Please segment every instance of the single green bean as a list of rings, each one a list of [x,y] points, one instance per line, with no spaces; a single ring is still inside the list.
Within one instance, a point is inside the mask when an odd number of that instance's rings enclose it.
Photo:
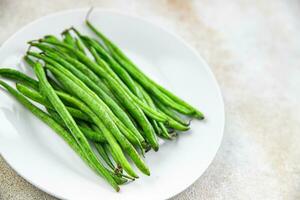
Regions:
[[[68,29],[62,32],[63,39],[63,43],[64,41],[65,43],[70,45],[74,47],[75,49],[76,47],[76,42],[74,38],[72,36],[69,29]]]
[[[38,89],[38,81],[35,80],[23,73],[13,69],[5,68],[0,68],[0,77],[1,77],[14,80],[25,84],[35,89]]]
[[[75,42],[78,50],[82,52],[83,53],[85,53],[85,50],[83,45],[81,41],[77,38],[76,38]]]
[[[52,86],[57,90],[63,90],[63,88],[54,80],[46,73],[47,79]],[[33,68],[36,62],[30,58],[29,57],[28,55],[25,55],[23,58],[28,65]]]
[[[108,155],[109,153],[111,154],[114,161],[117,166],[115,170],[115,172],[120,173],[122,173],[122,167],[120,163],[121,163],[118,157],[114,152],[114,151],[111,150],[109,145],[107,144],[103,144],[103,147]],[[101,130],[94,124],[91,125],[91,126],[93,130],[97,132],[101,132]]]
[[[87,126],[86,123],[77,121],[78,126],[79,128],[85,136],[88,139],[94,142],[105,143],[106,141],[105,137],[100,133],[96,132]],[[62,119],[61,118],[58,113],[53,110],[46,108],[48,112],[53,118],[58,123],[63,126],[65,126]]]
[[[27,97],[43,105],[48,108],[53,110],[54,109],[52,105],[46,98],[47,97],[42,96],[39,92],[24,85],[17,83],[16,86],[17,90]],[[86,121],[88,121],[90,122],[91,120],[86,114],[81,111],[77,109],[72,107],[66,106],[67,109],[73,117]]]
[[[109,167],[113,170],[115,170],[115,168],[109,157],[106,152],[102,145],[103,144],[97,143],[94,144],[98,152],[101,157]]]
[[[189,126],[189,122],[188,122],[183,119],[173,110],[169,107],[166,106],[159,101],[155,99],[154,98],[154,102],[158,109],[165,113],[165,114],[169,116],[178,122],[186,126]]]
[[[121,166],[120,162],[115,154],[112,150],[110,146],[106,144],[103,145],[103,146],[106,152],[109,152],[115,162],[117,166],[115,170],[116,173],[122,173],[122,164]]]
[[[79,127],[80,129],[84,134],[87,138],[94,142],[103,143],[107,142],[106,141],[105,137],[100,133],[98,132],[96,132],[89,128],[90,127],[83,126],[83,123],[79,123]]]
[[[165,126],[162,122],[158,122],[154,121],[155,122],[152,122],[156,128],[160,133],[161,136],[167,139],[171,139],[171,138]],[[143,96],[145,100],[148,104],[151,107],[156,110],[157,110],[157,109],[152,99],[148,93],[144,90],[142,86],[141,86],[137,83],[135,83],[140,90],[143,95]]]

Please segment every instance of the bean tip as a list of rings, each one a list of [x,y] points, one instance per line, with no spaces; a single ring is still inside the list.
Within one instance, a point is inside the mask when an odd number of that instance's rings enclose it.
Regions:
[[[199,111],[195,111],[193,115],[194,117],[200,120],[204,120],[205,118],[204,114]]]
[[[28,53],[30,51],[32,47],[31,43],[28,42],[29,45],[26,51],[26,53],[27,55],[27,51]],[[26,56],[26,55],[25,56],[23,57],[25,60]]]
[[[116,192],[119,192],[120,191],[120,187],[118,186],[116,186],[115,189]]]
[[[36,44],[34,43],[39,42],[40,39],[34,39],[36,40],[31,40],[27,42],[29,45]]]
[[[94,8],[95,7],[91,6],[88,11],[85,18],[85,21],[89,21],[89,18]]]
[[[62,35],[64,35],[71,30],[72,26],[71,28],[68,28],[62,31],[61,34]]]
[[[189,126],[190,126],[190,125],[192,121],[192,119],[191,119],[184,125]]]
[[[154,149],[153,150],[156,152],[160,149],[158,148],[160,147],[156,146],[152,148]]]

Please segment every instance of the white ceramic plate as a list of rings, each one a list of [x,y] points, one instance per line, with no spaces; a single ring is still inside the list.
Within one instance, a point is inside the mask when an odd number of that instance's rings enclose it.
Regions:
[[[95,175],[65,143],[49,128],[1,89],[0,94],[0,146],[1,154],[14,170],[28,181],[39,188],[57,197],[65,199],[114,199],[118,198],[125,199],[166,199],[178,194],[189,186],[200,177],[212,161],[220,145],[222,139],[224,123],[224,111],[222,97],[216,81],[206,62],[190,47],[178,37],[155,25],[135,17],[95,9],[89,19],[114,41],[151,77],[205,113],[206,121],[193,121],[189,132],[182,133],[176,141],[166,142],[160,148],[159,152],[149,152],[146,157],[146,161],[151,171],[151,177],[146,177],[141,174],[141,178],[129,184],[122,186],[120,192],[116,193],[102,179]],[[11,67],[23,71],[28,74],[32,74],[31,69],[25,67],[22,58],[27,48],[27,41],[39,38],[47,34],[59,34],[66,28],[74,26],[85,32],[91,34],[83,23],[87,10],[81,9],[62,12],[44,17],[26,26],[8,39],[2,46],[0,50],[0,67]]]

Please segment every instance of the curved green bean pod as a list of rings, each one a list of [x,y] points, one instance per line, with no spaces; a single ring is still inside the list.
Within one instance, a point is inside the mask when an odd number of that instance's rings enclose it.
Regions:
[[[17,83],[16,86],[17,90],[27,97],[43,105],[48,108],[53,110],[54,109],[51,103],[43,96],[37,91],[33,89],[29,88],[24,85]],[[74,118],[75,116],[75,118],[90,122],[91,120],[86,114],[81,111],[77,109],[72,107],[66,106],[67,109]]]
[[[0,77],[2,77],[18,81],[19,82],[23,83],[35,89],[38,89],[39,85],[38,81],[35,80],[23,73],[13,69],[5,68],[0,68]]]
[[[115,170],[115,168],[113,164],[105,150],[102,145],[103,144],[96,143],[94,144],[98,152],[101,157],[109,167],[113,170]]]

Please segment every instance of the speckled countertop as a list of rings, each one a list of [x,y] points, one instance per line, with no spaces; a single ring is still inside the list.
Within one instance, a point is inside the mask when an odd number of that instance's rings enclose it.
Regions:
[[[65,9],[93,6],[112,9],[135,14],[161,25],[177,33],[193,46],[209,63],[220,85],[224,98],[227,118],[223,143],[214,161],[206,172],[195,184],[172,199],[300,199],[300,77],[300,2],[296,0],[211,0],[188,1],[172,0],[166,1],[154,0],[150,1],[140,0],[103,0],[95,1],[75,0],[53,0],[49,1],[29,0],[24,1],[10,0],[0,0],[0,44],[21,27],[33,20],[48,14]],[[0,199],[6,200],[31,199],[55,199],[36,188],[17,175],[0,156]]]

